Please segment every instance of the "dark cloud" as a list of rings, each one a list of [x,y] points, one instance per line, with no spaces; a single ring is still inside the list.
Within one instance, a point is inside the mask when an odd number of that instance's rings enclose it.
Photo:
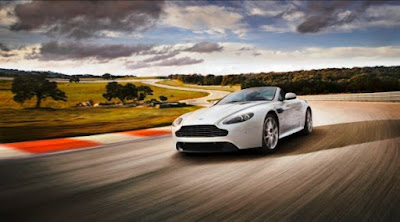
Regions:
[[[243,47],[238,50],[239,51],[251,51],[255,49],[254,47]]]
[[[372,5],[378,4],[382,4],[386,1],[312,1],[307,3],[306,7],[307,8],[303,9],[305,14],[307,15],[303,21],[297,26],[297,31],[301,33],[314,33],[319,32],[331,27],[339,26],[351,23],[360,18],[365,12],[368,7]]]
[[[2,43],[0,43],[0,56],[3,57],[7,58],[10,57],[15,56],[15,53],[11,53],[10,51],[12,50],[4,44]]]
[[[241,52],[251,52],[251,55],[256,56],[262,55],[262,53],[258,52],[256,49],[256,47],[243,47],[237,50],[239,52],[234,53],[239,56],[243,53]]]
[[[78,42],[65,42],[61,43],[54,41],[46,43],[42,44],[38,54],[37,54],[30,58],[42,60],[74,60],[88,58],[94,58],[100,60],[105,60],[131,56],[131,55],[140,53],[149,50],[154,46],[145,44],[131,45],[129,46],[120,44],[100,45],[86,44]]]
[[[188,57],[176,58],[172,58],[174,57],[182,52],[213,53],[211,52],[220,51],[224,48],[216,43],[205,42],[201,42],[193,45],[192,47],[178,49],[174,49],[173,45],[165,46],[160,49],[153,49],[145,51],[140,52],[139,55],[156,55],[152,57],[141,61],[136,62],[128,62],[125,64],[127,68],[132,69],[140,69],[149,67],[164,66],[181,66],[201,63],[205,61],[202,59],[195,59]]]
[[[171,53],[171,51],[173,47],[172,45],[167,45],[169,46],[165,46],[160,49],[154,49],[146,51],[141,52],[140,55],[158,55],[162,54]]]
[[[18,4],[24,3],[22,1],[18,0],[1,0],[0,3],[0,9],[3,9],[11,6],[12,7]]]
[[[8,53],[0,52],[0,56],[3,57],[5,57],[6,58],[15,56],[16,55],[12,53]]]
[[[137,63],[128,62],[124,65],[129,69],[133,69],[132,70],[136,69],[140,69],[144,68],[162,66],[182,66],[196,64],[204,62],[204,60],[202,59],[195,59],[188,57],[184,57],[180,58],[177,58],[167,59],[157,63],[153,63],[142,61],[137,62]]]
[[[203,42],[200,43],[198,43],[189,48],[185,49],[184,51],[194,52],[203,53],[209,53],[218,51],[222,51],[223,49],[224,48],[217,43]]]
[[[2,43],[0,43],[0,51],[2,51],[9,52],[10,50],[7,46]]]
[[[108,31],[129,33],[133,32],[146,30],[154,25],[162,13],[164,4],[164,1],[69,1],[38,1],[34,1],[16,5],[15,10],[15,16],[18,18],[18,22],[12,25],[10,29],[16,31],[30,31],[39,30],[55,36],[62,35],[78,39],[85,38],[101,34],[102,31]]]
[[[156,66],[180,66],[196,64],[204,62],[204,60],[202,59],[195,59],[188,57],[183,57],[181,58],[176,58],[168,59],[158,63],[154,64]]]
[[[124,65],[129,69],[133,70],[145,68],[152,66],[150,65],[152,64],[148,63],[140,61],[140,62],[135,63],[129,62]]]
[[[180,52],[178,51],[174,51],[166,54],[161,55],[157,55],[153,57],[143,60],[143,62],[153,62],[162,60],[166,59],[171,58],[179,54]]]

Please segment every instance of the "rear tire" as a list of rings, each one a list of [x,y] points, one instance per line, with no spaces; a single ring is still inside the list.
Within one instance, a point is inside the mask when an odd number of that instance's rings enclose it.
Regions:
[[[302,134],[305,135],[309,135],[312,131],[313,123],[312,118],[312,114],[310,108],[307,108],[305,119],[304,127],[302,131]]]
[[[272,114],[268,114],[264,121],[262,135],[262,147],[258,150],[262,153],[269,153],[273,151],[277,148],[279,140],[279,124],[276,116]]]

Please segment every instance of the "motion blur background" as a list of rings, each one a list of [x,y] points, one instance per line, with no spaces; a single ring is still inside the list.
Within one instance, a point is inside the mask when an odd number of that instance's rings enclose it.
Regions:
[[[195,220],[324,221],[400,221],[400,90],[400,5],[397,1],[39,1],[0,1],[0,218],[5,221],[125,221]],[[293,135],[282,140],[277,151],[268,155],[261,155],[251,150],[237,153],[190,155],[179,155],[172,143],[169,126],[177,116],[209,105],[230,93],[246,87],[277,85],[307,100],[313,109],[314,131],[310,136]]]

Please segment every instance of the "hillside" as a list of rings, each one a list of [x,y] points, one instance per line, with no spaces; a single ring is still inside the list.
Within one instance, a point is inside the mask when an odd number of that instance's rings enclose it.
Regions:
[[[314,94],[366,92],[396,91],[400,90],[400,66],[395,66],[387,67],[379,66],[377,67],[336,68],[321,69],[317,70],[306,70],[287,72],[275,72],[251,74],[236,74],[220,76],[221,75],[209,75],[205,76],[196,74],[188,75],[176,74],[168,76],[171,79],[176,79],[188,84],[209,85],[233,85],[240,84],[242,88],[246,88],[260,86],[278,86],[290,91],[296,92],[298,94]]]

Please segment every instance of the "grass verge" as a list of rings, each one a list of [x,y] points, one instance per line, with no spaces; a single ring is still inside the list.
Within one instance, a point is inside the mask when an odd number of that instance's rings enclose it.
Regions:
[[[45,109],[18,109],[11,112],[10,109],[0,109],[0,116],[2,117],[0,121],[0,143],[24,141],[54,138],[77,136],[122,131],[149,128],[170,125],[174,119],[183,114],[195,110],[200,107],[193,106],[188,107],[176,108],[157,109],[148,107],[122,108],[85,108]]]

